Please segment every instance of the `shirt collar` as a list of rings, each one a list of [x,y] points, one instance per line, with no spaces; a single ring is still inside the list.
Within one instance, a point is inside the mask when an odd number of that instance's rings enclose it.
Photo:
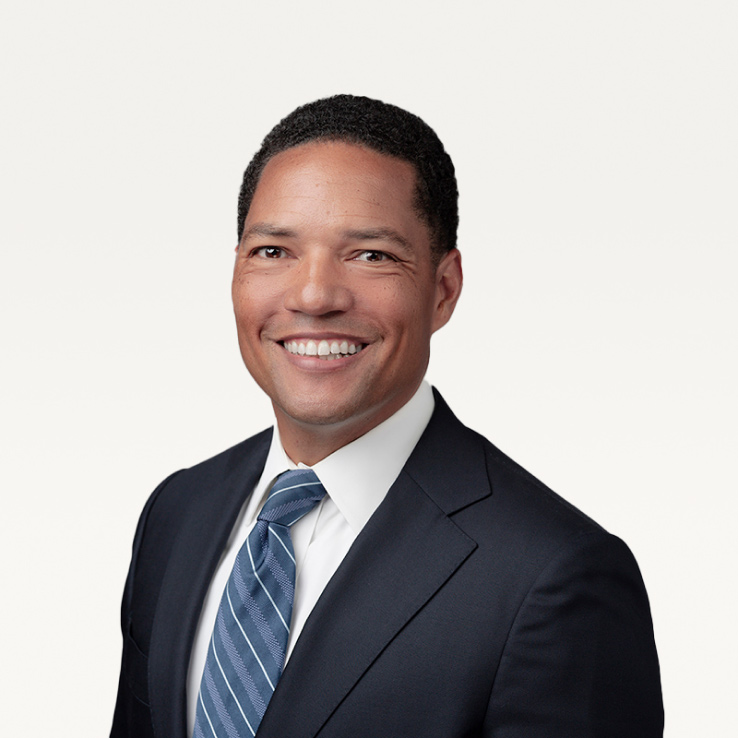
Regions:
[[[353,531],[357,535],[378,507],[399,474],[426,427],[434,410],[434,398],[430,385],[423,381],[413,397],[392,416],[359,438],[336,451],[312,467],[331,498]],[[259,508],[263,497],[277,476],[286,470],[306,466],[293,464],[282,447],[276,424],[264,471],[255,490]]]

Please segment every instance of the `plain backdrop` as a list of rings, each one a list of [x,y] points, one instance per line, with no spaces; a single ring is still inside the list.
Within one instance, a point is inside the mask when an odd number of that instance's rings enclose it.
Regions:
[[[733,735],[736,687],[736,533],[738,195],[738,12],[732,0],[523,0],[491,2],[234,2],[3,2],[0,36],[0,128],[2,387],[1,423],[2,697],[3,735],[99,737],[109,733],[120,658],[119,604],[137,517],[150,491],[166,474],[210,456],[271,424],[270,407],[240,363],[229,295],[236,231],[236,197],[243,169],[271,126],[300,103],[342,91],[378,97],[416,112],[435,128],[455,161],[461,192],[460,242],[467,283],[453,321],[434,338],[429,376],[461,418],[630,545],[639,561],[651,598],[670,738]]]

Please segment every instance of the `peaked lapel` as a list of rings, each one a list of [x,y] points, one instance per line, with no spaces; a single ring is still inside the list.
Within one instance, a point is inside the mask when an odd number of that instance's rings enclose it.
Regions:
[[[481,438],[464,427],[453,415],[440,396],[436,394],[436,409],[425,433],[386,498],[363,529],[316,604],[298,640],[258,731],[258,735],[303,738],[314,737],[371,665],[414,615],[428,602],[477,546],[448,516],[491,493]]]
[[[162,738],[186,738],[186,684],[192,645],[204,598],[216,567],[241,509],[256,485],[265,463],[271,438],[271,431],[265,431],[242,444],[231,452],[237,454],[225,471],[219,468],[220,474],[201,474],[182,491],[182,506],[187,512],[172,552],[162,583],[152,630],[149,664],[150,706],[156,735]]]

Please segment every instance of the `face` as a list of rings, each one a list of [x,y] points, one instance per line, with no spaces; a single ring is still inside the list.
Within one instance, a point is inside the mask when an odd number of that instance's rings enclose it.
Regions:
[[[411,164],[352,144],[333,142],[314,142],[279,153],[267,163],[253,197],[237,253],[232,290],[241,354],[250,373],[271,399],[282,435],[335,434],[340,443],[350,442],[390,416],[415,394],[427,367],[431,334],[449,320],[462,284],[458,251],[449,252],[436,267],[432,262],[430,233],[413,208],[415,173]]]

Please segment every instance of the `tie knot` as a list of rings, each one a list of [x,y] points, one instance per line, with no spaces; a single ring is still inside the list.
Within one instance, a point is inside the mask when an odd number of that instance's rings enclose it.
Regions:
[[[279,524],[289,527],[313,509],[323,497],[326,492],[315,473],[310,469],[297,469],[286,472],[278,477],[271,490],[268,498],[258,516],[258,520]]]

